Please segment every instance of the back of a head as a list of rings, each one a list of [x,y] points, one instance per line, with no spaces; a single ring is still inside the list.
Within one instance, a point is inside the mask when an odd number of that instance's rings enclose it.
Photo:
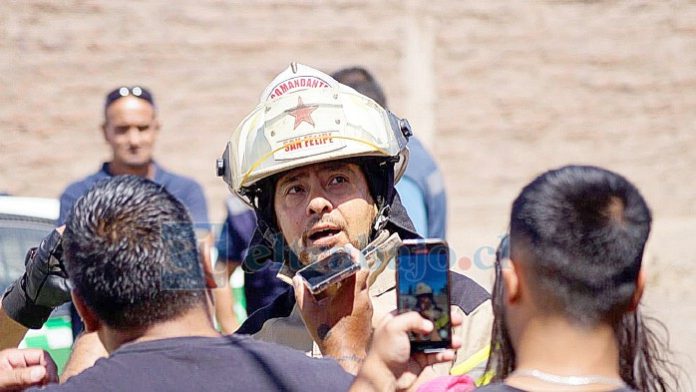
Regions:
[[[511,242],[514,260],[515,248],[524,247],[531,272],[530,287],[538,298],[544,298],[546,309],[561,313],[572,321],[585,325],[593,325],[601,321],[615,322],[626,311],[635,290],[645,244],[650,230],[651,214],[645,201],[634,185],[620,175],[600,168],[588,166],[567,166],[543,174],[525,187],[513,204],[511,219]]]
[[[362,94],[372,99],[385,109],[387,108],[387,100],[382,88],[373,76],[367,69],[357,66],[344,68],[333,73],[330,76],[340,83],[350,87]]]
[[[137,176],[118,176],[100,181],[78,200],[66,223],[64,238],[64,252],[67,270],[74,287],[87,306],[108,326],[117,329],[146,327],[178,316],[196,306],[205,306],[204,278],[202,268],[199,262],[194,231],[186,208],[160,185]]]

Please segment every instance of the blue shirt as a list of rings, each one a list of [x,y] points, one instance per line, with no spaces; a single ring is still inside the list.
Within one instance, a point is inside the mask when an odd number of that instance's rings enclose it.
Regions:
[[[241,263],[245,256],[256,227],[256,216],[253,210],[236,197],[229,197],[226,203],[227,211],[227,217],[224,223],[216,245],[219,260],[227,262],[234,262]],[[259,269],[252,272],[245,271],[245,278],[244,289],[247,307],[247,313],[251,314],[255,311],[269,304],[289,286],[276,277],[282,263],[273,262],[269,260]]]
[[[401,198],[401,201],[407,212],[418,234],[424,238],[429,238],[429,232],[426,205],[423,193],[416,183],[409,177],[403,176],[395,186]]]
[[[444,185],[444,180],[441,172],[431,155],[416,137],[410,137],[408,145],[410,155],[404,178],[409,180],[419,188],[421,195],[410,195],[397,186],[403,200],[421,199],[424,204],[427,222],[427,232],[418,233],[431,238],[446,238],[447,208],[447,200]],[[413,215],[411,213],[413,208],[404,203],[410,216],[417,218],[422,214],[415,210]],[[419,223],[414,221],[417,228]]]
[[[163,186],[166,190],[180,201],[188,209],[196,228],[205,229],[210,230],[206,200],[201,186],[193,179],[175,174],[165,170],[153,161],[154,171],[154,176],[153,181]],[[104,163],[99,171],[83,179],[73,183],[68,186],[60,197],[60,211],[57,223],[59,225],[64,224],[76,201],[92,187],[97,181],[113,176],[108,170],[108,163]]]
[[[153,162],[154,176],[153,181],[163,186],[166,190],[180,201],[188,210],[196,229],[210,231],[210,224],[208,219],[207,204],[202,188],[195,180],[166,171],[155,162]],[[70,184],[64,191],[60,197],[60,211],[56,225],[63,225],[77,200],[83,195],[97,182],[112,175],[108,170],[108,163],[103,163],[99,171],[83,179]],[[71,305],[71,318],[73,333],[75,337],[83,330],[83,324],[73,305]]]

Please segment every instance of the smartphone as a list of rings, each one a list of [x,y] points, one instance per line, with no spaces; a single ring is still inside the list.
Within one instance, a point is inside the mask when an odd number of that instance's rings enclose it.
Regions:
[[[312,294],[317,295],[332,285],[356,273],[360,269],[360,264],[356,263],[348,252],[342,249],[338,249],[326,257],[307,266],[300,269],[297,273],[304,281],[306,285]]]
[[[409,333],[412,352],[422,352],[429,353],[442,351],[451,347],[450,287],[449,280],[449,248],[446,242],[440,239],[427,239],[423,240],[405,240],[399,249],[397,260],[397,300],[399,312],[416,311],[423,317],[430,320],[434,326],[433,332],[425,335],[421,334]]]

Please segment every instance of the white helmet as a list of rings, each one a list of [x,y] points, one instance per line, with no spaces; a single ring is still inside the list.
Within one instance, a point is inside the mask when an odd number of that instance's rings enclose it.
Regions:
[[[309,67],[293,63],[290,67],[276,77],[262,94],[260,104],[244,119],[231,136],[222,157],[217,163],[218,175],[223,177],[232,192],[254,207],[254,186],[264,179],[299,167],[327,161],[366,157],[384,158],[393,162],[394,184],[404,172],[408,158],[408,150],[406,146],[411,130],[407,121],[397,117],[377,104],[373,100],[338,82],[327,75]]]
[[[432,288],[427,284],[423,282],[419,282],[416,286],[415,292],[414,295],[417,296],[424,295],[428,295],[433,293]]]

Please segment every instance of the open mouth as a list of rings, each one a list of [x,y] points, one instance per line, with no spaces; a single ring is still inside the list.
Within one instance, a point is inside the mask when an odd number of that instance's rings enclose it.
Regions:
[[[312,234],[308,237],[312,242],[320,240],[320,239],[330,237],[339,233],[340,233],[340,229],[330,228],[326,228],[328,229],[323,229],[316,232]]]

